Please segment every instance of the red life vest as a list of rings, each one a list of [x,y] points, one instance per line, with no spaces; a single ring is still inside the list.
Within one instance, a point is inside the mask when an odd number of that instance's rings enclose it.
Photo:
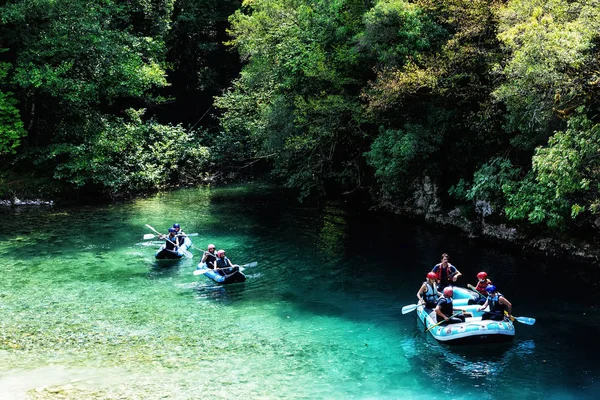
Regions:
[[[488,279],[487,278],[484,282],[478,281],[478,283],[476,287],[475,288],[478,292],[485,296],[489,295],[488,294],[486,290],[484,289],[489,285],[493,283]]]
[[[442,264],[440,263],[435,266],[439,268],[438,269],[436,273],[437,277],[437,280],[442,284],[449,282],[451,278],[448,278],[449,275],[452,274],[452,269],[453,265],[449,263],[447,264],[447,268],[444,268]],[[444,279],[445,277],[446,282],[442,282],[442,270],[445,270]]]

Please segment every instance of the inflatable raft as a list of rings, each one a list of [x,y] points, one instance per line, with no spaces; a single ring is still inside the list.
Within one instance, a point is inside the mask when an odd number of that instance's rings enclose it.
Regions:
[[[242,272],[244,268],[243,266],[238,267],[239,270],[230,275],[224,276],[220,274],[216,271],[207,267],[206,263],[199,263],[197,269],[199,271],[201,271],[201,273],[216,282],[222,284],[227,284],[232,283],[243,282],[246,280],[246,276]]]
[[[189,248],[192,246],[192,242],[190,238],[186,236],[182,245],[181,245],[176,249],[167,249],[167,243],[163,244],[155,255],[155,259],[179,259],[183,257],[187,253]]]
[[[454,311],[462,310],[466,313],[471,313],[472,317],[467,317],[464,323],[460,323],[436,326],[428,331],[434,338],[440,342],[448,344],[472,344],[509,342],[514,338],[515,330],[513,322],[509,320],[500,321],[484,320],[480,319],[483,312],[476,311],[480,306],[472,303],[479,295],[467,289],[457,287],[453,287],[454,291],[453,302]],[[426,308],[420,304],[416,309],[417,317],[424,325],[426,331],[437,323],[436,313],[432,309]]]

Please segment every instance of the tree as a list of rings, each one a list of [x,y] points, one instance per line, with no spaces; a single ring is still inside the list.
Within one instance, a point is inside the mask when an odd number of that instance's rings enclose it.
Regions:
[[[230,91],[217,99],[216,105],[223,110],[222,125],[224,129],[223,141],[229,143],[251,143],[255,157],[271,157],[275,174],[286,179],[288,185],[299,188],[303,194],[322,193],[329,188],[343,189],[360,185],[362,144],[364,137],[361,127],[360,89],[371,72],[360,66],[363,56],[358,50],[354,37],[358,34],[362,15],[366,9],[363,1],[353,0],[321,1],[295,0],[256,0],[247,2],[231,17],[233,44],[246,64]]]
[[[21,138],[27,134],[20,118],[20,112],[16,106],[18,102],[13,96],[13,92],[3,92],[1,89],[5,84],[5,80],[9,67],[9,63],[0,63],[0,156],[7,153],[15,153],[15,148],[19,146]]]

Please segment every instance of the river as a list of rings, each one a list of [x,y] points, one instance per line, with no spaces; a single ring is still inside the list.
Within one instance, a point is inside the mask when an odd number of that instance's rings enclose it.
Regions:
[[[596,266],[551,259],[471,241],[455,233],[391,215],[352,210],[342,203],[326,203],[319,207],[296,202],[293,195],[262,184],[184,189],[111,205],[0,208],[0,399],[348,399],[593,399],[600,388],[600,321],[599,270]],[[514,306],[513,315],[537,318],[535,326],[516,324],[516,336],[512,344],[471,347],[448,347],[423,334],[414,312],[403,316],[400,308],[415,302],[417,288],[443,252],[450,253],[450,260],[463,274],[459,284],[476,283],[475,274],[484,269]],[[258,266],[246,269],[247,282],[220,286],[205,277],[192,274],[208,242],[224,249],[235,264],[257,261]],[[154,261],[157,245],[142,241],[148,223],[162,232],[177,221],[187,233],[195,233],[192,259]]]

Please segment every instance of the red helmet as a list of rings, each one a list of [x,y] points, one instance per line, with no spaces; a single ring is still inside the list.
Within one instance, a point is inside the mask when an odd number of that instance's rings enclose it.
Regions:
[[[448,297],[452,297],[453,295],[453,288],[451,287],[447,287],[443,289],[443,294]]]
[[[215,249],[215,245],[213,244],[209,244],[208,246],[208,250],[213,249],[213,250]]]
[[[217,256],[220,257],[224,256],[225,255],[225,251],[224,250],[220,250],[217,252]]]
[[[487,273],[482,271],[477,274],[477,278],[481,280],[483,280],[487,279]]]
[[[427,275],[427,279],[436,279],[437,277],[437,275],[433,272],[429,272]]]

